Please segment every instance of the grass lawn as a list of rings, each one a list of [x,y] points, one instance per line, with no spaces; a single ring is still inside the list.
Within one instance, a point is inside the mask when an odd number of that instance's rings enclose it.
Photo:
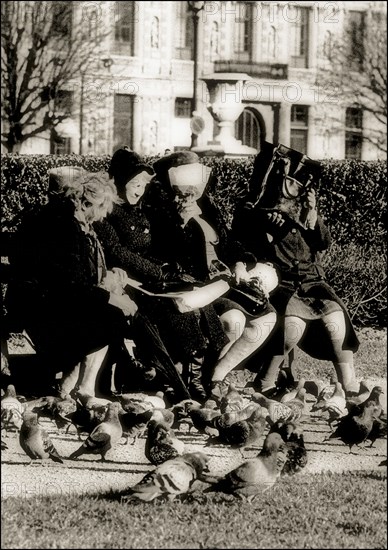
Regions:
[[[120,495],[110,493],[93,496],[69,494],[23,498],[10,497],[2,501],[2,537],[1,548],[114,548],[248,548],[387,548],[386,512],[387,478],[386,466],[373,471],[362,470],[345,473],[299,474],[293,478],[282,478],[272,489],[250,504],[222,494],[204,494],[197,491],[185,499],[172,502],[134,503],[120,503]],[[363,329],[358,331],[361,345],[355,357],[357,378],[386,378],[386,330]],[[297,372],[308,379],[329,379],[334,371],[332,363],[314,360],[298,350],[297,355]],[[236,376],[252,377],[241,371],[237,371]],[[32,470],[25,475],[34,475]]]
[[[121,503],[119,495],[75,496],[20,499],[9,498],[2,505],[2,548],[217,548],[387,548],[386,513],[386,468],[381,471],[340,474],[303,475],[281,480],[269,491],[249,504],[231,496],[195,492],[185,499],[172,502],[134,503]]]

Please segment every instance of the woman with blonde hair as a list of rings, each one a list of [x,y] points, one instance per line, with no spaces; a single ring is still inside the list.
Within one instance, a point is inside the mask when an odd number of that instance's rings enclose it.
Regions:
[[[110,291],[104,288],[107,274],[103,251],[93,228],[93,223],[104,218],[113,208],[118,199],[116,190],[105,173],[92,173],[71,167],[61,167],[50,171],[50,200],[40,211],[27,214],[16,235],[17,242],[9,260],[15,274],[8,288],[6,299],[7,309],[25,329],[35,345],[37,352],[45,362],[51,374],[63,372],[60,391],[67,394],[76,387],[82,392],[94,395],[96,379],[109,347],[121,346],[125,337],[129,335],[128,318],[136,313],[137,308],[134,302],[119,290]],[[120,277],[120,271],[116,270],[116,279]]]

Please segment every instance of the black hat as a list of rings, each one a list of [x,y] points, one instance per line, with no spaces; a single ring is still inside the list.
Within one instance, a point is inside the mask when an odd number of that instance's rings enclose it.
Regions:
[[[301,152],[281,144],[277,146],[267,142],[264,142],[261,150],[255,159],[253,172],[250,181],[248,200],[262,207],[273,207],[282,191],[284,178],[294,180],[305,192],[312,183],[318,183],[321,173],[321,166],[319,162],[311,159]]]
[[[154,175],[153,169],[142,161],[141,157],[135,152],[122,147],[113,154],[108,171],[109,176],[114,178],[116,186],[121,186],[126,184],[131,179],[140,173],[144,171],[151,175]]]

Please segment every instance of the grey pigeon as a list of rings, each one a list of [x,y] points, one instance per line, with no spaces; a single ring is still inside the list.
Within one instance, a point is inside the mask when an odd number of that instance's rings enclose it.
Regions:
[[[149,502],[160,497],[166,497],[172,501],[177,495],[186,494],[197,479],[202,480],[204,473],[208,470],[207,466],[209,458],[204,452],[194,452],[192,453],[186,453],[181,456],[168,460],[158,466],[152,471],[146,474],[140,482],[129,488],[129,494],[122,497],[122,501],[129,501],[134,499],[138,499]]]
[[[71,459],[76,459],[84,454],[101,454],[101,460],[104,461],[106,453],[118,443],[122,436],[122,429],[118,415],[120,404],[118,403],[109,403],[106,415],[105,420],[95,428],[84,442],[81,447],[74,452],[68,457]]]
[[[233,494],[237,496],[251,500],[256,496],[272,487],[278,479],[287,459],[287,451],[286,446],[281,436],[277,433],[272,433],[267,435],[262,448],[257,457],[245,461],[239,466],[222,477],[218,477],[207,476],[206,481],[214,484],[204,492],[216,491],[220,491]]]
[[[21,447],[24,451],[32,460],[39,459],[45,459],[49,458],[55,462],[63,463],[63,461],[46,431],[39,425],[37,413],[31,412],[25,412],[23,416],[23,421],[19,435],[19,442]]]
[[[184,443],[177,438],[173,430],[167,425],[162,422],[159,422],[155,420],[149,420],[147,427],[147,436],[145,446],[145,456],[152,464],[157,465],[161,464],[184,453],[185,447]]]

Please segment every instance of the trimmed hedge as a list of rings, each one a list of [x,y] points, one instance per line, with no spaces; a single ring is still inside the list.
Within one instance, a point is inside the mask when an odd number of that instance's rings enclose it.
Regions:
[[[331,232],[333,245],[324,258],[328,280],[344,300],[355,323],[365,325],[381,325],[386,323],[385,289],[386,285],[386,230],[385,226],[387,166],[385,161],[324,160],[321,184],[318,190],[320,211]],[[56,156],[48,155],[14,155],[6,154],[2,156],[1,179],[2,203],[2,232],[14,232],[26,208],[45,203],[47,199],[48,179],[47,173],[50,168],[68,164],[81,166],[90,171],[108,170],[110,155],[100,157],[71,155]],[[208,192],[223,213],[226,223],[230,224],[236,202],[246,194],[253,167],[253,157],[248,159],[225,159],[218,157],[206,157],[201,161],[213,168],[213,176]],[[152,164],[156,157],[144,157],[145,162]]]

